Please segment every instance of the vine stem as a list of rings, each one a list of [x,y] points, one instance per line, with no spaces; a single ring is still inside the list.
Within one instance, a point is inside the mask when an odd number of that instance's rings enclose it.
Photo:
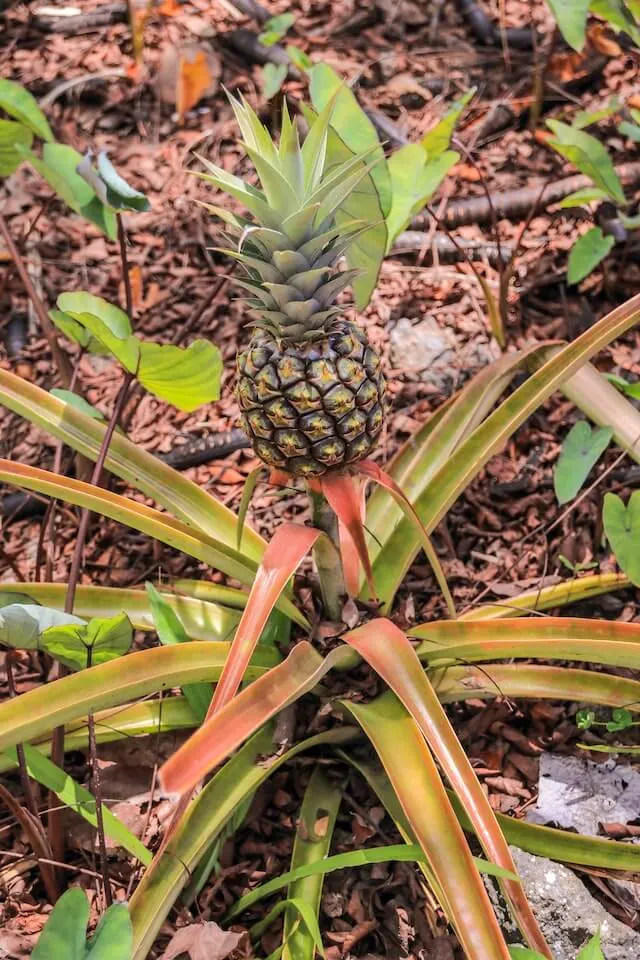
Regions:
[[[323,531],[328,536],[318,539],[313,549],[313,555],[320,582],[321,592],[326,615],[333,621],[340,621],[344,597],[346,593],[341,560],[338,527],[338,519],[323,494],[309,490],[313,526]]]

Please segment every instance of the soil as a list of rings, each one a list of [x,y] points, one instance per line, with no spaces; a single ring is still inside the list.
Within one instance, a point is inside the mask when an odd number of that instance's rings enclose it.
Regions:
[[[194,201],[211,198],[188,169],[195,150],[240,176],[249,172],[238,145],[232,113],[216,77],[230,90],[241,90],[275,128],[277,98],[265,106],[260,93],[260,66],[238,51],[233,31],[260,27],[228,0],[153,3],[144,31],[143,65],[134,69],[131,28],[117,8],[111,22],[89,17],[105,4],[84,0],[77,7],[90,25],[63,32],[44,26],[38,4],[5,3],[0,64],[2,75],[19,81],[50,104],[46,112],[58,138],[80,150],[106,150],[118,171],[151,199],[151,211],[125,218],[134,279],[136,330],[160,342],[187,343],[197,335],[218,343],[225,363],[221,401],[188,415],[140,393],[129,411],[129,437],[144,449],[165,454],[184,443],[215,436],[239,425],[233,392],[235,351],[245,339],[243,308],[237,303],[212,217]],[[640,52],[593,21],[584,55],[563,46],[546,4],[512,0],[479,4],[500,27],[537,29],[535,49],[517,49],[519,33],[505,33],[506,44],[484,45],[460,13],[464,4],[381,0],[376,3],[277,0],[268,13],[293,12],[296,21],[287,39],[317,60],[323,59],[353,83],[361,103],[386,125],[386,140],[416,140],[440,118],[450,102],[473,85],[478,89],[459,130],[462,157],[432,202],[439,216],[467,198],[544,186],[576,172],[544,144],[544,122],[638,94]],[[451,509],[435,540],[459,609],[573,576],[561,559],[615,571],[615,560],[602,541],[601,508],[605,491],[626,493],[638,474],[628,458],[604,475],[618,453],[610,449],[591,476],[603,479],[568,512],[557,506],[552,472],[564,435],[580,415],[559,393],[524,424]],[[440,263],[427,227],[423,250],[400,251],[385,260],[373,301],[359,318],[386,362],[393,413],[376,457],[383,463],[474,372],[500,353],[489,329],[482,291],[468,263]],[[640,246],[633,234],[579,287],[566,285],[567,252],[587,224],[575,212],[540,206],[535,213],[453,228],[454,238],[516,249],[506,328],[509,350],[545,340],[571,340],[612,308],[640,290]],[[327,877],[321,917],[328,958],[406,955],[453,960],[461,955],[434,902],[426,896],[412,865],[397,863]],[[48,186],[24,165],[4,183],[1,208],[41,295],[50,307],[63,290],[87,289],[114,302],[123,296],[117,247],[51,195]],[[535,800],[540,750],[575,752],[576,704],[471,701],[450,713],[495,809],[519,817]],[[199,895],[192,917],[215,921],[251,884],[286,870],[309,761],[301,760],[284,767],[260,791],[242,828],[224,846],[220,870]],[[225,579],[195,561],[109,520],[93,518],[85,552],[83,582],[131,588],[159,578]],[[27,956],[50,908],[27,842],[12,817],[1,814],[2,845],[16,872],[8,891],[0,895],[0,937],[8,956]],[[62,384],[17,275],[6,257],[0,261],[2,365],[46,389]],[[335,851],[398,840],[393,827],[360,777],[336,767],[345,797],[334,842]],[[41,517],[8,518],[0,547],[0,580],[33,581]],[[170,101],[177,48],[205,44],[213,89],[180,119]],[[246,477],[259,463],[248,449],[188,470],[189,477],[237,509]],[[57,443],[41,431],[4,410],[1,437],[2,456],[51,470]],[[399,595],[394,616],[402,627],[437,617],[445,611],[426,562],[416,561]],[[108,415],[122,380],[113,361],[77,353],[64,343],[86,399]],[[250,508],[249,520],[267,539],[284,519],[307,519],[306,498],[259,488]],[[426,321],[427,338],[441,328],[449,364],[429,373],[391,344],[397,325],[417,338]],[[65,583],[78,527],[74,510],[58,510],[53,547],[47,548],[52,579]],[[130,763],[121,749],[100,748],[103,763],[115,762],[137,795],[149,789],[159,749],[155,743]],[[633,380],[640,375],[640,337],[634,330],[599,355],[597,367]],[[575,605],[568,613],[634,622],[640,619],[635,589]],[[95,857],[70,828],[67,876],[95,893]],[[616,165],[638,160],[637,148],[606,119],[596,127]],[[19,654],[13,668],[18,694],[47,679],[45,663],[35,655]],[[600,880],[594,889],[614,916],[639,929],[640,920]],[[112,874],[124,899],[136,880],[126,859],[112,859]],[[181,907],[173,911],[152,954],[159,957],[169,938],[191,915]],[[495,293],[500,281],[495,259],[484,256],[475,265]],[[305,83],[292,76],[283,87],[292,104],[305,97]],[[67,769],[80,780],[86,777],[85,757],[75,754]],[[264,956],[277,946],[277,925],[262,938]],[[0,667],[0,693],[8,697],[6,666]],[[543,98],[536,93],[536,77],[546,68]],[[163,832],[162,811],[155,810],[157,844]],[[20,797],[18,776],[5,780]]]

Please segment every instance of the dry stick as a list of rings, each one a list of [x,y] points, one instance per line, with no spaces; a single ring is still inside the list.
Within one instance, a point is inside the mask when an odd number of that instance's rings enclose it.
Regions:
[[[57,341],[54,328],[46,309],[34,286],[24,262],[15,244],[5,219],[0,212],[0,230],[27,294],[31,301],[38,316],[43,334],[47,340],[63,383],[68,388],[71,378],[71,367],[68,357],[61,349]]]

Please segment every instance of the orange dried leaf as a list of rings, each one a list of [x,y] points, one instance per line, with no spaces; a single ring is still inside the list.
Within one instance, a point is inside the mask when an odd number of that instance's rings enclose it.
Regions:
[[[181,5],[175,0],[165,0],[157,7],[157,13],[163,16],[172,17],[181,12]]]
[[[197,51],[192,60],[185,56],[181,56],[179,62],[176,89],[176,103],[178,116],[181,120],[185,113],[197,104],[210,88],[214,79],[208,63],[207,57],[204,51]]]

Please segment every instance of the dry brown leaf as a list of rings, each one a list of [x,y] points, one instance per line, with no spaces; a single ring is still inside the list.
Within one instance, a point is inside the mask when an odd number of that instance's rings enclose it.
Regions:
[[[588,39],[595,50],[602,55],[609,57],[617,57],[622,55],[623,51],[619,44],[613,39],[607,26],[602,23],[594,23],[588,27],[587,32]]]
[[[167,46],[163,52],[159,67],[154,80],[155,93],[163,102],[176,105],[177,111],[181,118],[187,110],[195,106],[203,96],[211,96],[216,92],[221,71],[219,56],[209,43],[191,43],[181,47]]]
[[[178,71],[176,101],[178,115],[181,119],[186,112],[197,104],[201,98],[210,89],[213,78],[208,64],[206,55],[204,51],[198,51],[191,60],[187,55],[180,58]]]
[[[157,13],[163,16],[172,17],[180,13],[182,9],[181,5],[175,0],[162,0],[162,2],[157,9]]]
[[[189,925],[177,930],[162,955],[161,960],[173,960],[183,954],[189,955],[190,960],[225,960],[237,947],[244,934],[225,931],[214,922],[204,922]]]

